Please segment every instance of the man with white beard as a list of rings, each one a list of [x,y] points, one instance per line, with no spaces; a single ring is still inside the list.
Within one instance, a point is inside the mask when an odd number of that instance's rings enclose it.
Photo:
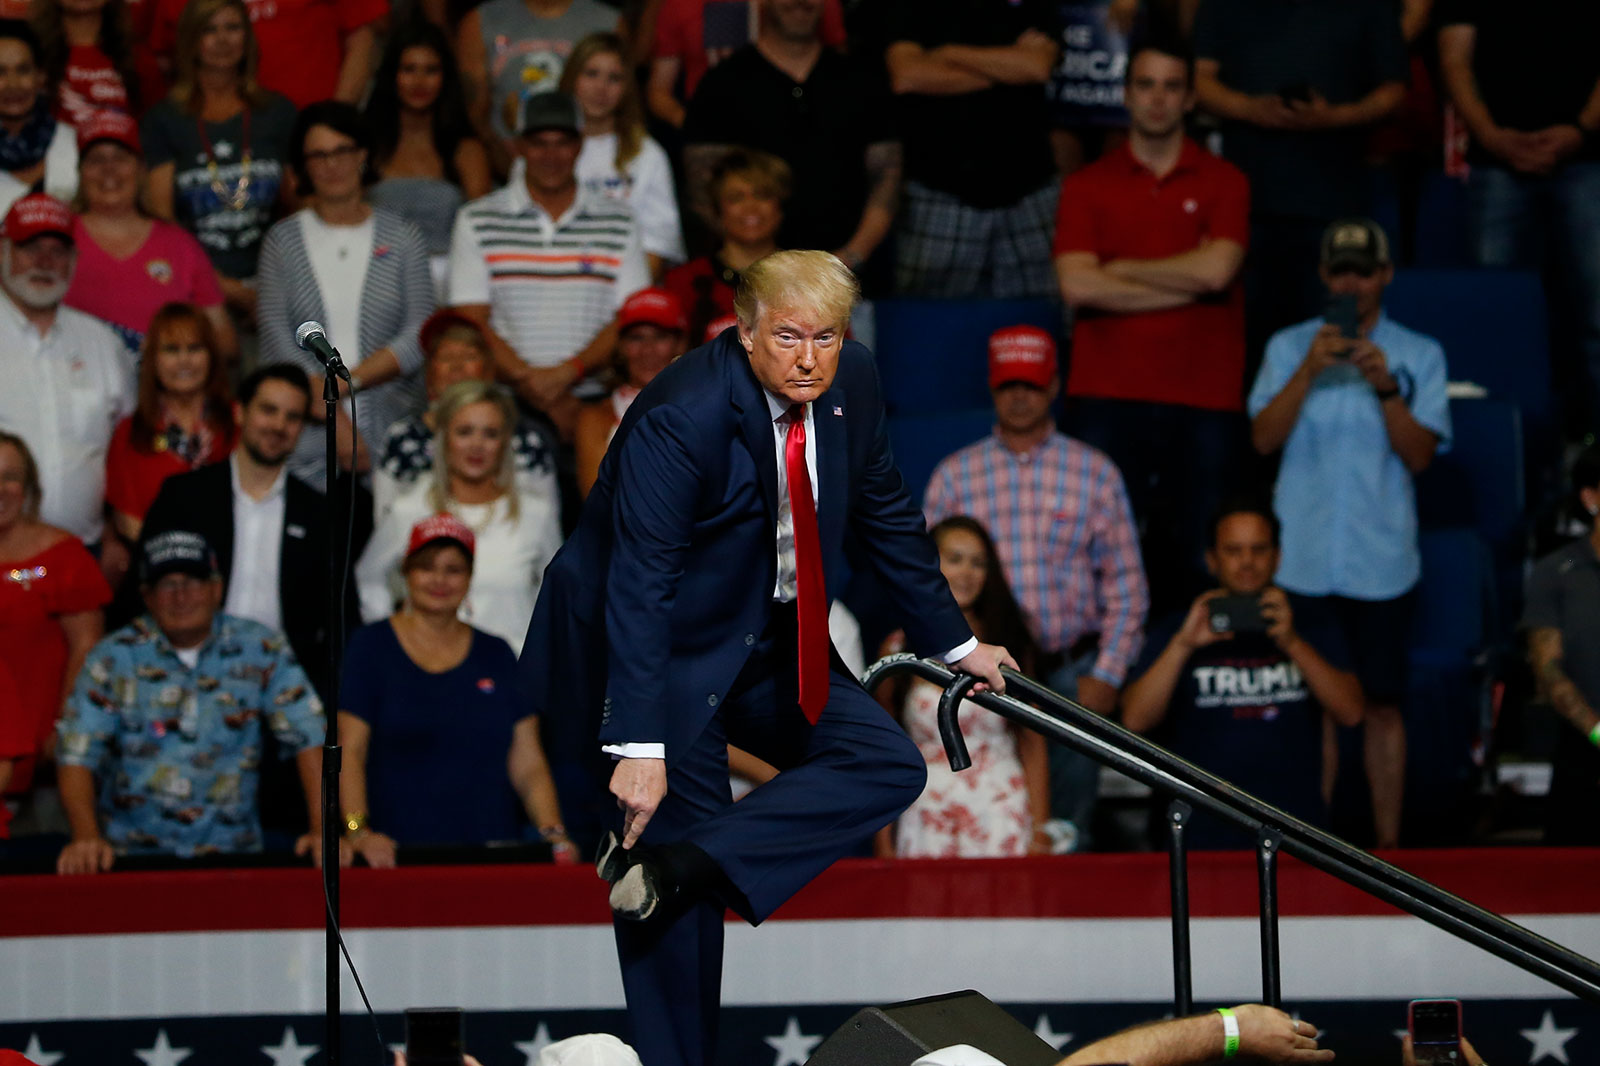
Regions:
[[[72,214],[64,203],[40,192],[17,199],[0,224],[0,350],[0,427],[26,439],[39,467],[42,521],[70,530],[96,554],[111,585],[116,587],[128,567],[128,551],[105,518],[105,455],[115,425],[135,407],[134,377],[123,346],[107,326],[83,313],[60,305],[76,264]]]

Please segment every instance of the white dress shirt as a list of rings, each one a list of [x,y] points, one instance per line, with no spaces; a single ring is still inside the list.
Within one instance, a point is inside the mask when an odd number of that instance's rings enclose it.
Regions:
[[[43,493],[41,520],[66,529],[90,546],[101,541],[104,527],[105,470],[108,446],[116,424],[135,409],[135,394],[132,369],[121,341],[102,323],[72,308],[60,307],[50,328],[42,336],[8,296],[0,294],[0,428],[22,437],[36,461]]]
[[[287,467],[281,467],[275,481],[261,501],[256,500],[242,490],[236,453],[229,458],[234,526],[233,549],[224,613],[257,622],[275,631],[282,631],[280,591],[281,552],[284,533]]]
[[[797,592],[797,571],[793,519],[788,482],[786,448],[791,401],[763,392],[771,414],[776,455],[778,511],[777,515],[775,549],[777,560],[777,576],[773,593],[774,602],[786,603],[795,601]],[[806,466],[812,490],[813,506],[819,501],[814,403],[806,403],[804,413]],[[642,743],[630,742],[602,746],[603,751],[619,758],[665,758],[665,745],[657,742]],[[976,638],[972,637],[940,657],[945,661],[952,662],[963,658],[978,646]]]

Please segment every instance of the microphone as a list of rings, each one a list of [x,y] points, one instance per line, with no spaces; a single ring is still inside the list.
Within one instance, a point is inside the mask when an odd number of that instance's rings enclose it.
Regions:
[[[309,320],[300,324],[295,333],[295,339],[298,347],[315,355],[328,371],[347,382],[351,382],[350,375],[337,350],[328,340],[323,325],[313,320]]]

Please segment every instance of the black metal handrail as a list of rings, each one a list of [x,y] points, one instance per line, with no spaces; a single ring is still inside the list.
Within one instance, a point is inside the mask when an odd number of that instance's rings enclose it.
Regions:
[[[1290,815],[1021,674],[1004,669],[1007,693],[970,693],[977,680],[936,661],[902,653],[887,657],[870,666],[861,680],[869,690],[893,675],[913,674],[943,688],[938,710],[940,732],[952,769],[962,770],[971,763],[956,719],[963,698],[1088,756],[1173,798],[1167,817],[1171,834],[1175,1003],[1181,1014],[1190,1010],[1192,991],[1189,973],[1187,866],[1184,833],[1193,807],[1229,820],[1256,836],[1262,923],[1263,1002],[1279,1006],[1276,882],[1277,853],[1286,853],[1599,1006],[1600,964],[1553,942]]]

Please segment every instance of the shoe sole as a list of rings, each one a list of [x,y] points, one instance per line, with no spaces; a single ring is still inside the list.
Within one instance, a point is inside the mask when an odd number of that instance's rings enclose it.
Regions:
[[[655,912],[660,900],[659,893],[654,878],[645,865],[635,865],[628,868],[621,878],[614,883],[609,894],[609,903],[614,912],[621,917],[635,921],[645,921]]]

